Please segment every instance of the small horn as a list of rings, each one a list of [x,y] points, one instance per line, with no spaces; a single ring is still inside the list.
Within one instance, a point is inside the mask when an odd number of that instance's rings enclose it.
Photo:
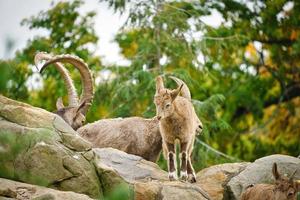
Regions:
[[[172,101],[174,101],[179,94],[183,87],[183,84],[181,84],[178,88],[172,91],[171,94]]]
[[[169,76],[170,78],[176,82],[178,86],[183,85],[182,89],[181,90],[181,95],[189,100],[191,100],[191,94],[189,89],[185,82],[180,79],[177,79],[179,78],[173,76]]]

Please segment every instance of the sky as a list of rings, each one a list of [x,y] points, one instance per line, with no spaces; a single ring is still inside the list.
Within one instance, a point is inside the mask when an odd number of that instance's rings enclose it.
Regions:
[[[24,48],[26,45],[27,41],[37,35],[45,35],[48,33],[44,30],[29,30],[29,28],[25,26],[21,26],[20,23],[24,18],[35,15],[42,10],[46,10],[50,8],[51,0],[0,0],[0,59],[13,57],[16,50]],[[82,13],[93,10],[97,12],[95,23],[95,30],[100,39],[97,48],[96,54],[101,56],[101,61],[105,64],[114,64],[127,65],[128,61],[121,56],[119,47],[113,40],[120,27],[123,25],[127,18],[126,14],[121,17],[118,13],[114,13],[113,10],[109,9],[107,4],[102,2],[100,4],[99,0],[86,0],[80,11]],[[218,26],[221,22],[220,17],[215,13],[212,16],[204,17],[201,19],[212,26]],[[7,39],[14,41],[15,43],[11,52],[4,51],[5,49]]]

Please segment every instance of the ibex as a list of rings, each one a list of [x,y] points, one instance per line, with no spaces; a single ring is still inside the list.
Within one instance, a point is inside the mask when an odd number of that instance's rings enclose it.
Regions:
[[[67,87],[69,104],[66,108],[63,104],[62,98],[58,98],[56,103],[57,111],[53,112],[60,116],[75,130],[82,126],[85,121],[85,116],[93,100],[93,86],[92,77],[88,67],[83,61],[83,60],[75,56],[70,55],[54,56],[44,52],[38,52],[35,57],[35,65],[38,66],[44,59],[46,62],[40,70],[41,73],[47,66],[53,63],[57,69],[61,74]],[[69,63],[73,65],[78,69],[80,73],[82,78],[83,88],[82,95],[79,101],[76,90],[72,80],[67,69],[59,62],[65,62]]]
[[[159,126],[161,134],[162,134],[163,148],[164,155],[168,162],[169,179],[174,180],[177,178],[176,171],[175,141],[179,139],[180,147],[181,169],[181,179],[186,180],[192,183],[197,181],[191,161],[191,156],[196,133],[198,129],[202,130],[202,124],[196,114],[191,101],[191,96],[188,87],[180,80],[174,77],[170,77],[181,85],[176,89],[172,90],[164,88],[163,78],[159,75],[156,79],[156,92],[154,98],[154,102],[156,106],[156,114],[159,121]],[[179,96],[180,91],[182,91],[182,96]]]
[[[84,138],[90,141],[94,147],[112,147],[126,152],[132,154],[140,156],[147,160],[154,162],[157,160],[162,147],[162,139],[159,130],[158,121],[155,117],[151,119],[147,119],[139,117],[128,117],[130,118],[118,119],[107,119],[99,120],[93,123],[85,125],[76,131]],[[51,56],[50,54],[42,53],[38,53],[35,60],[36,66],[43,60],[48,60],[42,67],[41,71],[43,70],[52,63],[56,65],[55,66],[61,74],[67,87],[69,99],[69,102],[75,102],[72,104],[77,105],[77,94],[73,83],[68,72],[63,65],[56,62],[68,62],[72,64],[77,68],[81,70],[82,77],[82,81],[85,85],[84,94],[88,92],[90,93],[82,96],[93,97],[92,81],[90,73],[86,64],[80,59],[76,57],[68,55],[58,56]],[[56,113],[62,117],[68,124],[72,125],[76,119],[76,112],[71,111],[75,106],[70,106],[62,110],[59,109]],[[76,128],[80,127],[78,123],[75,127]],[[90,87],[86,87],[87,84]],[[87,98],[91,100],[93,98]]]
[[[139,117],[127,117],[129,118],[111,119],[102,119],[90,124],[88,124],[78,129],[77,132],[84,138],[88,140],[92,143],[94,147],[98,147],[102,148],[106,147],[110,147],[118,149],[128,153],[140,156],[149,161],[156,162],[157,159],[162,148],[162,141],[158,125],[158,121],[155,117],[151,119],[147,119]]]
[[[294,182],[293,178],[296,171],[290,176],[290,178],[280,175],[277,168],[277,164],[275,162],[273,165],[272,172],[275,179],[275,184],[258,184],[249,186],[242,194],[241,196],[241,200],[296,200],[297,198],[297,194],[300,190],[300,184],[299,180]]]

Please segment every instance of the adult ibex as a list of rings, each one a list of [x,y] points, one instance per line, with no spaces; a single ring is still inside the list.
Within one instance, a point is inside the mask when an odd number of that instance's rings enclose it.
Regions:
[[[53,56],[50,54],[44,52],[36,53],[35,60],[35,65],[38,66],[44,59],[46,62],[39,71],[42,72],[49,64],[54,64],[56,68],[61,74],[67,87],[69,104],[66,108],[63,104],[62,98],[58,98],[56,103],[57,111],[54,112],[62,117],[71,127],[75,130],[83,125],[85,121],[85,116],[93,100],[93,83],[91,74],[87,65],[83,61],[83,60],[78,57],[70,55]],[[83,87],[82,94],[79,101],[76,89],[70,76],[67,69],[63,66],[61,62],[69,63],[75,66],[79,71],[82,78]]]
[[[73,110],[77,111],[80,106],[77,106],[77,94],[73,83],[68,72],[60,62],[67,62],[73,64],[80,71],[84,88],[82,99],[92,100],[93,95],[92,80],[90,73],[86,64],[78,57],[67,55],[55,56],[45,53],[37,53],[35,61],[37,66],[43,59],[48,61],[42,66],[41,71],[42,71],[48,66],[53,63],[61,74],[67,87],[70,105],[73,101],[73,104],[65,108],[58,107],[58,111],[56,113],[61,116],[64,120],[74,128],[79,128],[77,131],[82,137],[90,141],[94,147],[112,147],[126,152],[132,154],[140,156],[147,160],[155,162],[158,157],[162,147],[162,141],[156,117],[149,119],[138,117],[130,117],[122,119],[102,119],[90,124],[88,124],[80,128],[80,124],[75,122],[77,121],[76,114]],[[87,110],[83,110],[86,112],[80,112],[85,115]],[[85,97],[91,97],[89,98],[83,98]]]

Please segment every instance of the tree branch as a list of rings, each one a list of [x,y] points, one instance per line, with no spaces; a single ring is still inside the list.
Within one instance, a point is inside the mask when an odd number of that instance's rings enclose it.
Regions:
[[[265,44],[275,44],[289,46],[293,44],[295,41],[296,43],[296,40],[286,39],[287,38],[284,38],[280,39],[253,39],[255,40]]]

